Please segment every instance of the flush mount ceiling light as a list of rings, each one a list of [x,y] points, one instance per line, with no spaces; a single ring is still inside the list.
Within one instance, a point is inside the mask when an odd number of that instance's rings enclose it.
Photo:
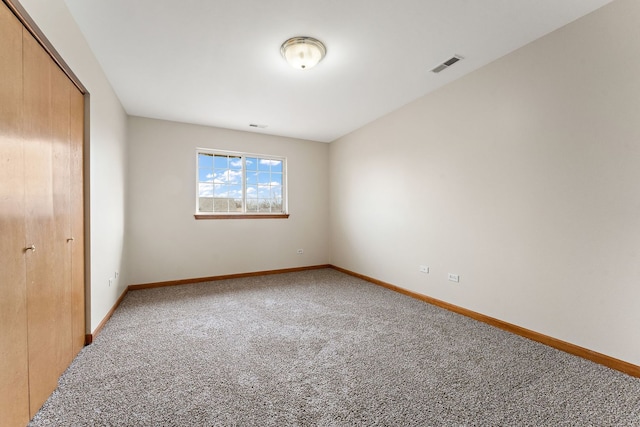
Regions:
[[[322,42],[314,38],[308,37],[293,37],[283,43],[280,50],[282,55],[292,67],[303,70],[310,69],[322,60],[326,53],[326,48]]]

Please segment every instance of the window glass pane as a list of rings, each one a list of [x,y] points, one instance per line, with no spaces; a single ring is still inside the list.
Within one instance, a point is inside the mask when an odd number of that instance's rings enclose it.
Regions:
[[[235,175],[238,174],[242,174],[242,172],[238,172],[229,170],[228,169],[225,171],[221,171],[219,175],[220,177],[221,182],[223,182],[229,184],[233,181]]]
[[[198,188],[198,193],[199,197],[212,197],[213,195],[213,190],[214,184],[199,183]]]
[[[271,198],[271,194],[270,187],[268,186],[259,186],[258,189],[258,198],[263,199],[263,198],[266,199]]]
[[[242,205],[242,200],[241,198],[237,198],[230,201],[230,211],[235,212],[243,212]]]
[[[242,158],[237,156],[230,156],[229,163],[229,165],[230,169],[235,170],[241,170],[242,168]]]
[[[209,197],[199,197],[199,203],[198,210],[201,212],[213,212],[213,198]]]
[[[227,198],[228,196],[229,189],[227,185],[221,184],[216,184],[215,186],[214,193],[214,197],[217,198]]]
[[[219,183],[226,183],[226,174],[227,170],[221,170],[218,169],[214,170],[214,182]]]
[[[258,197],[258,187],[255,185],[249,186],[248,184],[246,191],[246,195],[247,199],[252,198],[254,199]]]
[[[257,170],[258,163],[258,159],[257,158],[247,157],[246,160],[246,169],[249,170]]]
[[[258,183],[261,184],[270,184],[271,180],[271,174],[268,172],[259,172],[258,175]]]
[[[215,198],[217,199],[213,199],[214,203],[214,212],[229,212],[229,205],[228,200],[230,199],[222,198]]]
[[[269,171],[270,169],[270,167],[271,161],[267,159],[257,159],[259,160],[258,165],[258,170],[263,171]]]
[[[230,170],[227,172],[228,182],[230,184],[236,184],[240,185],[242,182],[242,171],[240,170]]]
[[[258,203],[256,199],[248,199],[246,205],[246,211],[249,212],[258,212]]]
[[[258,176],[257,172],[247,172],[246,175],[247,184],[250,185],[254,185],[258,183]]]
[[[205,167],[212,168],[213,166],[213,156],[214,155],[210,154],[199,153],[198,156],[198,163],[199,167]]]
[[[272,160],[271,163],[271,171],[274,172],[282,172],[282,161],[276,160]]]
[[[222,168],[227,169],[228,167],[228,156],[222,155],[215,155],[214,158],[214,167],[217,168]]]
[[[199,176],[198,178],[199,182],[213,182],[213,171],[209,169],[202,169],[202,168],[198,170]]]
[[[282,188],[280,187],[271,187],[271,197],[274,199],[281,199],[282,197]]]
[[[228,197],[233,198],[242,198],[242,186],[240,185],[231,185],[227,187],[229,192]]]
[[[282,184],[282,174],[280,173],[273,173],[272,171],[271,176],[271,185],[277,185],[281,186]]]
[[[272,212],[276,212],[281,213],[283,210],[282,205],[282,201],[280,200],[272,200],[271,203]]]
[[[258,202],[258,211],[261,212],[269,212],[271,211],[271,207],[270,202],[268,199],[259,199]]]

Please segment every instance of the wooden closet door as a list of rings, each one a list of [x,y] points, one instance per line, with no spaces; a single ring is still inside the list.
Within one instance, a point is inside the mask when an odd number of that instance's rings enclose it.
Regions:
[[[25,425],[29,418],[27,327],[27,300],[25,266],[25,254],[24,199],[24,167],[22,121],[22,25],[3,3],[0,8],[0,188],[0,425]]]
[[[30,416],[34,415],[55,388],[59,376],[70,359],[71,349],[71,337],[68,247],[64,230],[70,226],[65,221],[59,191],[65,178],[60,176],[62,169],[68,169],[68,150],[65,158],[64,148],[60,147],[58,121],[69,123],[68,108],[66,118],[58,111],[54,112],[53,104],[61,103],[65,90],[53,85],[60,81],[57,66],[29,33],[24,29],[23,34],[24,122],[25,181],[25,226],[27,246],[34,245],[36,249],[28,251],[26,263],[27,280]],[[69,99],[68,89],[65,96]]]
[[[59,345],[55,367],[60,376],[73,360],[72,317],[71,295],[72,291],[72,254],[73,242],[71,226],[71,210],[70,195],[71,190],[70,171],[71,139],[70,126],[71,92],[74,87],[64,72],[50,58],[51,80],[52,136],[52,161],[53,211],[55,232],[53,244],[55,248],[53,263],[62,267],[59,277],[60,281],[56,283],[57,293],[61,299],[59,318],[60,337],[64,337],[65,342]]]

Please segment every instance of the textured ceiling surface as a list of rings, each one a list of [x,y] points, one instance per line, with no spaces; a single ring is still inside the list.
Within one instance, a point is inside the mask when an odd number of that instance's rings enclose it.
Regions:
[[[126,111],[132,115],[320,141],[330,142],[584,15],[606,4],[612,0],[329,0],[312,2],[307,0],[188,0],[182,1],[152,0],[65,0]],[[291,68],[280,55],[280,45],[292,36],[311,36],[323,41],[327,48],[326,58],[313,69],[302,71]],[[429,71],[455,54],[465,59],[437,75]],[[253,128],[250,124],[267,125],[263,128]]]

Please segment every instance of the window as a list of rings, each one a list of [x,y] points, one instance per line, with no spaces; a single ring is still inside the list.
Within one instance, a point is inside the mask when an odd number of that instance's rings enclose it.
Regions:
[[[261,218],[286,217],[286,158],[233,152],[215,151],[199,149],[197,153],[197,195],[196,218]]]

